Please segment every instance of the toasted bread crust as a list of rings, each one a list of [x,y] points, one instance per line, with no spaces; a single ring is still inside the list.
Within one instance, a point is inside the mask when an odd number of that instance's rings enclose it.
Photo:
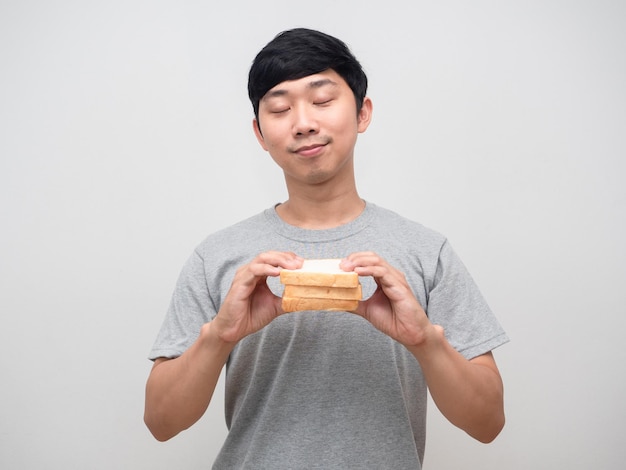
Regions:
[[[282,307],[285,312],[292,312],[310,310],[344,311],[349,312],[355,311],[357,309],[359,300],[331,299],[305,298],[298,298],[282,297]]]
[[[333,287],[352,288],[359,286],[358,276],[355,272],[335,273],[312,272],[292,270],[282,270],[280,274],[280,279],[281,283],[288,285]]]
[[[305,298],[328,299],[353,300],[361,300],[362,296],[362,288],[360,284],[355,287],[335,287],[317,286],[285,285],[284,297],[295,298]]]

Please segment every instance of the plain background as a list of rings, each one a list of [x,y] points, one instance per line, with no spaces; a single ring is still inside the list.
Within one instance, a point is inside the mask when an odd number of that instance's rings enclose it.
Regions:
[[[0,10],[0,468],[15,469],[207,469],[225,437],[221,392],[198,424],[167,443],[156,443],[142,423],[144,385],[150,366],[147,355],[163,319],[179,270],[203,237],[286,198],[281,172],[257,144],[251,130],[252,111],[246,95],[247,70],[256,52],[281,30],[299,26],[317,28],[346,40],[367,71],[375,109],[373,124],[358,142],[356,164],[361,196],[444,233],[467,265],[513,341],[495,352],[506,386],[507,426],[492,445],[478,444],[444,420],[431,405],[425,469],[619,469],[626,459],[625,352],[626,208],[626,3],[619,1],[355,1],[321,0],[311,3],[287,1],[201,1],[115,0],[106,2],[2,0]]]

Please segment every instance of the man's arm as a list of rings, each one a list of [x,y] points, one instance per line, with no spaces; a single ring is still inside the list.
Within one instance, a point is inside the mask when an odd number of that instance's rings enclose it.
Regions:
[[[415,356],[421,367],[432,397],[441,412],[451,422],[481,442],[490,442],[499,434],[504,425],[503,386],[499,372],[491,353],[484,354],[468,361],[448,343],[440,326],[432,324],[412,292],[403,274],[373,252],[353,253],[342,262],[342,269],[353,270],[362,276],[372,276],[379,287],[370,298],[360,303],[355,313],[364,317],[378,329],[402,344]]]
[[[407,347],[417,359],[420,364],[432,397],[440,411],[453,424],[467,432],[468,434],[481,442],[486,443],[493,441],[503,428],[505,421],[503,398],[503,384],[492,354],[486,353],[469,361],[456,351],[445,338],[443,329],[434,325],[432,334],[424,343]]]
[[[169,439],[195,423],[205,412],[210,402],[222,369],[232,349],[242,338],[261,329],[282,313],[281,299],[272,293],[266,283],[267,277],[279,275],[281,268],[295,269],[301,266],[303,260],[292,253],[268,252],[260,255],[248,264],[239,268],[220,310],[212,321],[203,325],[198,338],[186,352],[174,359],[159,358],[155,362],[147,381],[146,390],[144,421],[154,436],[161,441]]]
[[[147,426],[157,440],[162,441],[168,440],[195,423],[205,412],[210,402],[222,369],[234,344],[223,342],[215,333],[212,322],[204,324],[199,337],[189,349],[179,357],[173,359],[159,358],[155,361],[147,382],[146,390],[144,420]]]

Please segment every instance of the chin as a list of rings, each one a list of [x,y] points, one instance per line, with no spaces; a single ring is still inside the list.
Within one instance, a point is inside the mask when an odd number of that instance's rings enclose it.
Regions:
[[[327,172],[317,171],[318,172],[313,172],[309,174],[305,177],[305,181],[309,184],[317,185],[318,184],[322,184],[327,182],[332,179],[332,175]]]

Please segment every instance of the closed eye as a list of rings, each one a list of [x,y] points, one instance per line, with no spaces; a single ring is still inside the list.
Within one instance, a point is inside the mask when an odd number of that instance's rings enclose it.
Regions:
[[[313,103],[314,105],[319,106],[325,106],[330,105],[333,100],[334,99],[330,99],[322,101],[317,101]]]

